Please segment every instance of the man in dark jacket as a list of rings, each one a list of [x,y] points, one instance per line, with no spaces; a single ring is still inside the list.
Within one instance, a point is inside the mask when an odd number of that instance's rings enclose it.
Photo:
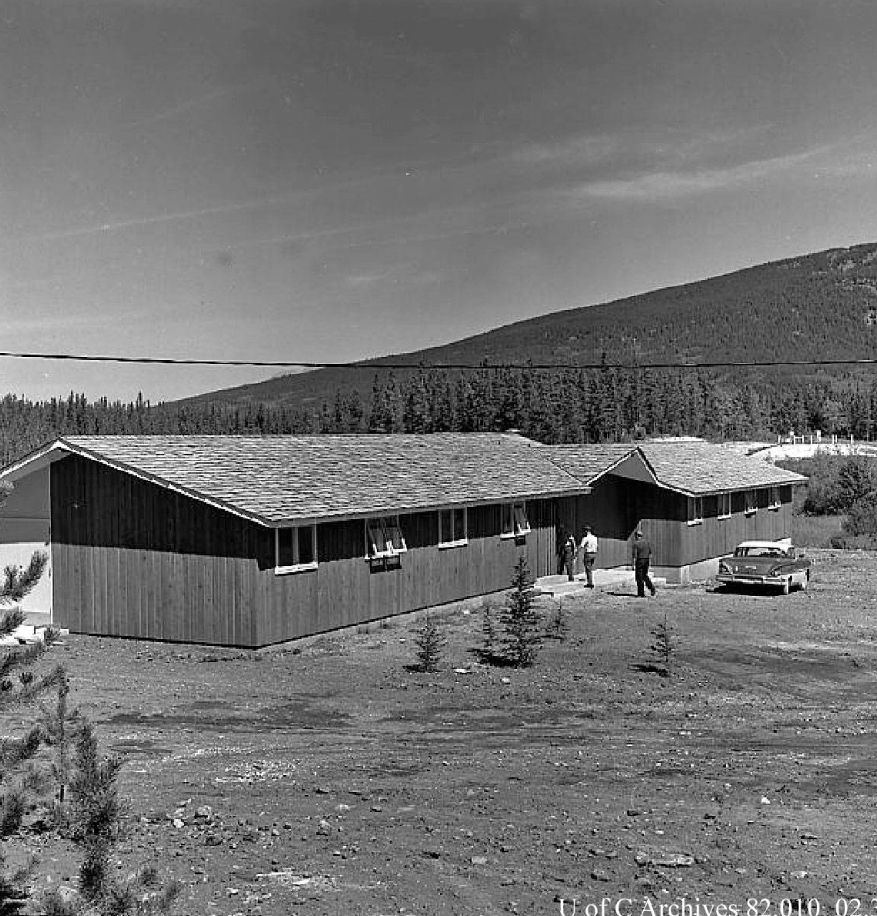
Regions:
[[[574,567],[577,550],[576,540],[570,531],[564,531],[565,536],[562,546],[562,568],[566,571],[569,581],[574,581]]]
[[[652,549],[650,542],[645,537],[641,529],[636,529],[632,549],[632,561],[634,569],[638,597],[645,598],[645,588],[648,587],[653,597],[657,593],[648,574]]]

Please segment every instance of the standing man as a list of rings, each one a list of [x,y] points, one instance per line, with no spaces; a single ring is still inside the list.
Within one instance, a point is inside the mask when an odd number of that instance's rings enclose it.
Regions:
[[[582,552],[583,566],[587,581],[586,588],[593,588],[593,569],[596,559],[598,548],[598,540],[589,525],[585,525],[583,531],[583,537],[580,544],[580,548]]]
[[[563,566],[566,571],[569,581],[574,581],[574,565],[577,551],[577,547],[575,539],[571,531],[566,531],[562,549],[562,560]]]
[[[641,529],[637,528],[635,532],[632,548],[632,560],[637,588],[637,596],[645,599],[645,587],[649,588],[651,594],[654,598],[656,591],[648,574],[652,549],[650,542],[645,537]]]

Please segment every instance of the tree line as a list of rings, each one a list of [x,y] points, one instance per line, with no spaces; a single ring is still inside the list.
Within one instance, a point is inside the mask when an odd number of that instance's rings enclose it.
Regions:
[[[877,435],[877,381],[864,375],[762,376],[756,379],[689,370],[601,369],[596,370],[505,368],[485,368],[456,372],[425,367],[402,375],[380,370],[375,375],[370,398],[364,398],[354,389],[337,388],[317,407],[309,409],[281,402],[227,402],[206,400],[152,405],[141,397],[128,403],[102,398],[92,402],[82,394],[36,402],[10,394],[0,399],[0,459],[5,465],[58,436],[106,434],[239,434],[488,431],[515,429],[536,440],[549,443],[627,441],[650,436],[691,435],[718,440],[774,437],[777,433],[821,431],[868,440]]]

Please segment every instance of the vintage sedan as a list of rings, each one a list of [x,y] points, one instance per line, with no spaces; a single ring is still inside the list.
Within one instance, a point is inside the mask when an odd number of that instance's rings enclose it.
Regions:
[[[725,585],[771,587],[779,588],[785,595],[794,588],[807,589],[811,575],[811,561],[799,550],[786,541],[746,541],[739,544],[732,555],[720,560],[717,581]]]

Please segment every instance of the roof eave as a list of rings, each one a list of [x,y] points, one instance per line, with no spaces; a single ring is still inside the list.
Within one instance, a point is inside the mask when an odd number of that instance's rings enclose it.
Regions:
[[[579,486],[571,489],[543,491],[510,495],[499,498],[464,500],[415,505],[405,504],[394,506],[374,507],[355,512],[328,513],[317,515],[300,515],[271,519],[264,519],[261,523],[272,528],[277,528],[333,522],[358,521],[376,517],[436,512],[456,508],[473,508],[492,505],[499,505],[515,502],[589,495],[593,489],[588,486]]]
[[[717,495],[723,493],[734,493],[757,489],[763,489],[773,487],[802,485],[807,482],[806,478],[801,480],[790,480],[756,483],[751,483],[741,486],[723,486],[700,490],[691,490],[658,481],[658,486],[662,488],[682,495],[691,497]]]

